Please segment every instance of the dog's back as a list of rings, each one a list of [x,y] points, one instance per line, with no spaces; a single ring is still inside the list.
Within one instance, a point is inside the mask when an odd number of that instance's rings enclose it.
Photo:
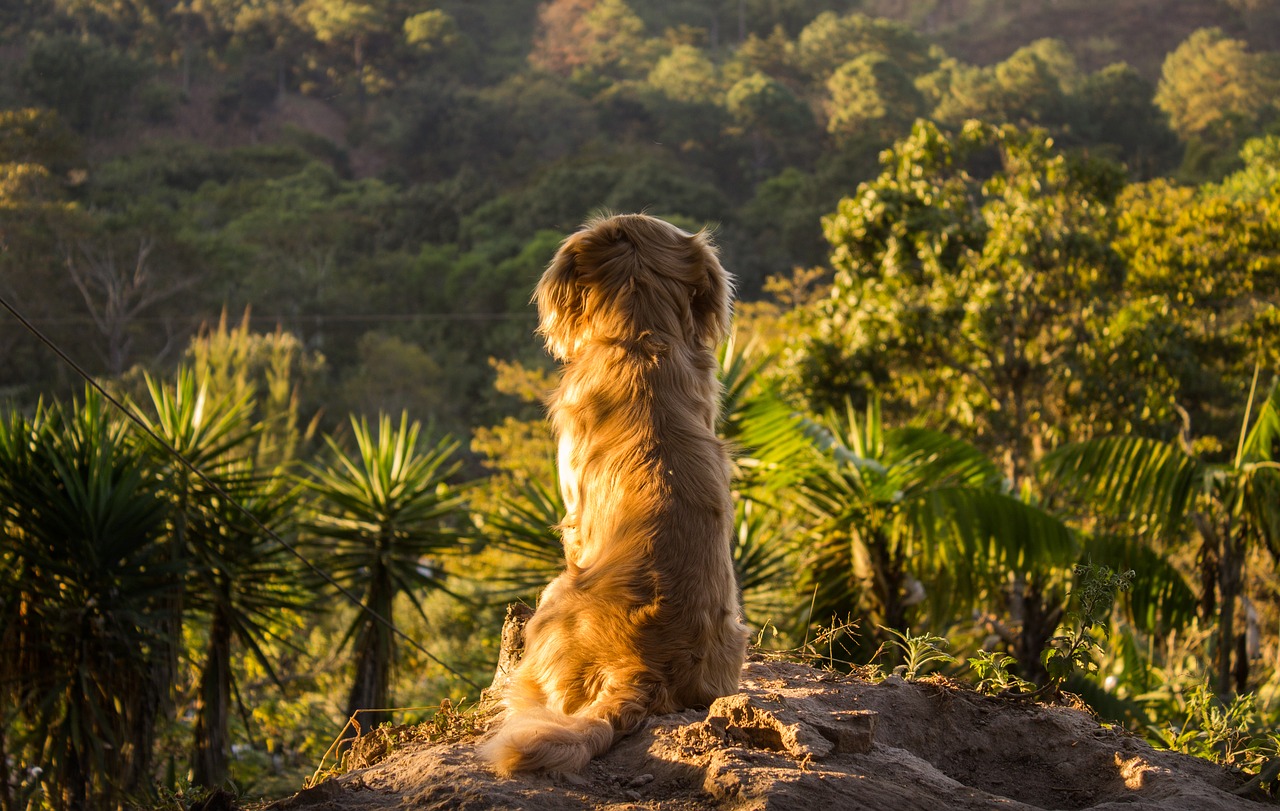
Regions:
[[[544,590],[538,610],[526,629],[526,652],[506,691],[504,724],[485,746],[486,755],[501,773],[527,769],[576,771],[648,715],[701,705],[736,690],[746,644],[732,562],[732,508],[727,455],[714,431],[720,392],[711,347],[727,327],[729,283],[706,240],[645,216],[599,220],[566,241],[535,293],[548,345],[567,365],[551,411],[561,443],[561,483],[568,511],[562,527],[568,568]]]

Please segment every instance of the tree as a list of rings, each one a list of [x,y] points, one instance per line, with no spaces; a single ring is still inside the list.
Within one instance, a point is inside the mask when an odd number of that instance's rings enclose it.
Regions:
[[[653,45],[644,38],[644,24],[624,0],[552,0],[540,8],[533,49],[529,55],[529,63],[536,68],[568,77],[576,76],[641,77],[652,67],[655,54]]]
[[[355,676],[347,703],[347,714],[369,730],[386,719],[391,706],[390,677],[396,658],[396,641],[391,628],[397,598],[404,595],[425,619],[420,595],[423,590],[445,590],[445,558],[459,549],[465,505],[461,488],[447,484],[459,467],[452,457],[458,445],[446,437],[425,450],[418,445],[422,426],[403,415],[397,428],[385,414],[379,417],[376,435],[365,418],[350,420],[356,452],[349,454],[330,436],[325,438],[332,458],[323,466],[309,466],[302,484],[316,499],[302,528],[319,565],[349,592],[360,594],[360,608],[347,630],[344,641],[354,644]]]
[[[143,68],[128,56],[92,38],[83,39],[67,36],[56,36],[36,41],[31,49],[20,75],[21,84],[29,94],[42,104],[57,110],[61,117],[79,132],[94,135],[106,133],[127,109],[135,88],[143,76]]]
[[[809,400],[819,411],[878,387],[914,410],[947,413],[986,446],[1003,455],[1005,473],[1016,488],[1043,450],[1055,443],[1072,424],[1070,397],[1081,348],[1096,327],[1094,316],[1119,291],[1123,275],[1112,251],[1108,205],[1118,183],[1113,169],[1069,163],[1043,134],[970,123],[952,137],[927,122],[918,122],[910,135],[882,156],[882,173],[840,202],[836,212],[823,220],[835,274],[833,291],[799,360],[798,379],[804,382]],[[971,175],[966,167],[982,155],[998,166],[985,181]]]
[[[1220,28],[1199,29],[1165,58],[1154,101],[1169,117],[1173,129],[1184,142],[1196,138],[1231,144],[1257,131],[1260,126],[1276,114],[1275,100],[1280,91],[1280,66],[1268,54],[1250,54],[1244,41],[1229,38]]]
[[[175,276],[168,268],[156,274],[153,252],[156,246],[154,238],[146,233],[137,237],[136,249],[131,246],[127,254],[118,257],[110,236],[106,247],[99,247],[88,239],[78,240],[75,246],[67,245],[62,248],[66,270],[88,309],[93,322],[103,339],[100,350],[109,373],[118,376],[124,372],[133,356],[133,345],[140,317],[194,285],[195,276]],[[162,280],[159,275],[168,275],[170,279]]]
[[[823,82],[842,65],[870,53],[877,53],[891,60],[908,76],[914,78],[935,69],[939,60],[938,52],[923,39],[901,24],[885,19],[878,19],[855,13],[842,16],[828,10],[817,16],[797,36],[795,44],[795,58],[797,65],[815,81]]]
[[[403,28],[406,43],[421,53],[430,53],[450,46],[456,42],[458,37],[456,23],[450,15],[439,9],[431,9],[406,18]]]
[[[890,140],[908,131],[915,119],[925,113],[925,101],[909,76],[889,57],[873,52],[859,57],[837,68],[826,81],[828,115],[827,130],[844,142],[859,137],[876,142]]]
[[[61,179],[82,168],[78,141],[54,112],[29,108],[0,111],[0,293],[8,302],[21,303],[25,316],[37,319],[65,314],[66,302],[76,294],[57,258],[60,240],[85,229],[85,212],[69,199]],[[46,390],[58,373],[26,338],[26,331],[9,319],[7,325],[0,329],[0,373],[19,393],[26,385]],[[72,330],[51,325],[48,332],[56,340],[67,344]]]
[[[390,335],[371,330],[358,339],[359,360],[342,389],[350,393],[348,411],[354,414],[374,414],[381,410],[393,409],[398,411],[437,415],[444,409],[444,395],[438,386],[443,374],[438,362],[422,348]]]
[[[998,467],[973,446],[930,428],[884,428],[878,397],[873,396],[861,418],[851,406],[814,421],[768,402],[746,414],[742,434],[759,476],[782,479],[780,502],[794,501],[804,519],[801,594],[812,592],[812,616],[818,623],[855,616],[866,623],[863,644],[868,654],[885,638],[871,628],[878,627],[902,631],[927,622],[940,629],[955,617],[999,602],[1010,575],[1026,577],[1071,563],[1077,552],[1073,534],[1057,519],[1007,489]],[[1056,620],[1047,628],[1027,626],[1025,634],[1047,638],[1056,630]],[[1018,654],[1021,662],[1036,661],[1042,646]]]
[[[956,126],[968,119],[977,119],[994,124],[1032,125],[1056,129],[1064,128],[1072,119],[1073,96],[1080,81],[1080,76],[1073,58],[1060,40],[1042,39],[1019,49],[1007,59],[990,67],[955,66],[944,94],[934,112],[935,119]]]
[[[153,471],[94,390],[86,390],[84,401],[69,408],[41,407],[30,420],[13,413],[0,427],[0,628],[0,730],[24,732],[5,749],[23,771],[37,767],[41,799],[12,797],[22,786],[5,781],[0,788],[6,807],[25,807],[28,799],[45,802],[58,811],[125,807],[126,799],[150,791],[156,726],[166,684],[156,680],[156,660],[171,640],[163,623],[165,596],[181,576],[165,557],[162,543],[168,506],[157,491]]]
[[[368,70],[368,59],[371,40],[387,31],[389,16],[386,0],[373,0],[369,3],[356,0],[308,0],[303,9],[304,19],[319,42],[331,45],[346,45],[350,50],[359,109],[364,110],[369,86],[375,83]]]
[[[259,439],[265,425],[253,420],[255,408],[253,388],[213,389],[208,367],[202,376],[183,366],[171,387],[147,376],[151,415],[142,415],[146,426],[202,475],[175,461],[167,448],[144,446],[161,475],[160,491],[172,505],[170,535],[166,542],[170,564],[182,571],[185,581],[170,594],[167,624],[178,635],[192,615],[204,617],[205,649],[199,661],[192,776],[197,785],[220,788],[228,779],[230,701],[234,680],[231,655],[233,641],[242,645],[274,679],[274,669],[263,648],[265,642],[280,626],[285,613],[300,610],[304,601],[296,587],[297,575],[288,565],[288,551],[275,540],[296,501],[281,470],[257,467]]]
[[[690,45],[678,45],[656,62],[649,74],[646,82],[672,100],[689,103],[713,103],[720,95],[720,81],[716,67],[701,49]]]
[[[1136,526],[1146,524],[1171,543],[1191,529],[1201,538],[1201,564],[1211,567],[1203,581],[1210,592],[1201,596],[1207,614],[1217,607],[1216,686],[1219,696],[1247,691],[1247,663],[1232,662],[1237,650],[1236,617],[1245,582],[1243,574],[1248,552],[1256,547],[1280,556],[1280,383],[1275,381],[1254,415],[1257,376],[1255,372],[1235,450],[1228,462],[1215,463],[1173,444],[1135,437],[1107,437],[1062,447],[1046,459],[1046,475],[1053,485],[1107,516],[1122,519]]]
[[[1087,143],[1114,144],[1119,150],[1118,157],[1126,163],[1131,173],[1139,178],[1148,178],[1163,174],[1175,157],[1177,141],[1164,115],[1153,103],[1154,85],[1125,62],[1108,66],[1084,78],[1076,97],[1079,136]]]
[[[1260,357],[1268,369],[1280,356],[1275,305],[1280,295],[1280,186],[1268,180],[1270,169],[1264,160],[1251,162],[1221,184],[1187,187],[1160,180],[1128,187],[1116,200],[1117,235],[1113,244],[1128,268],[1126,286],[1134,302],[1147,301],[1159,311],[1173,339],[1159,353],[1159,365],[1174,376],[1174,394],[1190,425],[1184,430],[1212,438],[1231,433],[1253,363]]]

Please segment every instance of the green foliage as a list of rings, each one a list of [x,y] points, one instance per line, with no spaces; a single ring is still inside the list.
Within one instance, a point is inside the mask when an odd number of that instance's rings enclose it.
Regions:
[[[404,25],[404,33],[406,42],[420,51],[429,52],[448,47],[455,43],[458,35],[455,21],[449,14],[440,9],[431,9],[406,18]]]
[[[333,437],[325,437],[332,458],[323,466],[308,465],[308,476],[301,484],[315,497],[315,509],[302,527],[307,545],[319,567],[349,594],[358,594],[362,608],[347,630],[345,641],[352,641],[356,651],[356,675],[347,706],[348,717],[364,711],[361,722],[373,728],[390,706],[390,669],[394,666],[396,641],[389,625],[397,595],[406,595],[420,615],[424,615],[421,593],[425,590],[445,590],[447,557],[462,550],[461,516],[465,503],[461,490],[447,482],[458,470],[453,456],[458,444],[446,436],[430,448],[419,449],[420,425],[403,414],[397,428],[386,415],[380,415],[375,435],[365,418],[350,420],[356,451],[348,454]]]
[[[926,667],[935,666],[939,663],[954,663],[956,658],[940,649],[948,644],[945,638],[927,633],[914,636],[909,629],[901,632],[890,628],[882,628],[894,638],[889,641],[895,647],[899,649],[902,655],[903,663],[895,668],[894,672],[909,680],[917,678]]]
[[[995,693],[1030,693],[1037,689],[1035,685],[1018,676],[1010,670],[1016,663],[1016,659],[1008,654],[999,651],[993,652],[981,650],[967,660],[967,665],[978,679],[976,687],[980,692]]]
[[[482,681],[495,651],[499,601],[533,592],[559,568],[554,451],[536,398],[552,387],[535,338],[528,293],[562,238],[593,212],[646,209],[689,228],[714,227],[727,266],[737,277],[743,333],[777,358],[725,352],[722,433],[737,449],[735,560],[748,621],[771,624],[784,642],[845,616],[822,633],[825,659],[863,657],[875,640],[854,640],[855,623],[945,629],[985,690],[1031,692],[1046,681],[1037,658],[1068,609],[1065,590],[1071,562],[1142,572],[1118,603],[1106,651],[1102,619],[1049,645],[1051,683],[1138,728],[1192,712],[1216,742],[1243,723],[1244,710],[1220,710],[1173,695],[1215,664],[1226,700],[1227,688],[1258,687],[1258,729],[1274,695],[1275,397],[1249,393],[1279,362],[1275,53],[1261,50],[1275,16],[1254,2],[1200,3],[1159,24],[1159,37],[1133,4],[387,0],[149,3],[67,0],[0,10],[0,28],[22,47],[0,72],[0,292],[92,371],[132,394],[151,424],[191,454],[245,512],[137,438],[111,432],[108,462],[61,438],[82,407],[35,406],[80,385],[12,320],[0,323],[0,392],[23,441],[0,443],[0,612],[13,619],[37,597],[63,611],[33,537],[56,520],[91,526],[104,515],[88,498],[67,502],[59,476],[141,477],[133,494],[163,515],[147,541],[112,566],[82,556],[55,560],[59,584],[123,583],[108,609],[142,621],[95,626],[81,641],[110,653],[83,671],[104,684],[147,685],[81,726],[82,748],[64,746],[72,727],[7,692],[0,703],[0,746],[24,765],[48,737],[64,778],[81,763],[98,769],[71,793],[91,794],[104,808],[160,772],[181,774],[195,742],[198,782],[219,783],[217,752],[234,741],[248,752],[228,763],[230,777],[253,792],[292,788],[278,773],[319,757],[353,681],[374,682],[375,663],[389,649],[362,611],[311,587],[325,611],[299,612],[299,564],[271,536],[292,544],[297,519],[314,540],[307,559],[379,605],[431,651],[400,647],[388,689],[412,704],[459,696],[464,680]],[[336,454],[352,430],[372,433],[362,418],[401,412],[460,436],[472,434],[471,454],[431,449],[437,483],[456,463],[491,474],[466,506],[451,475],[422,495],[443,512],[386,558],[408,585],[397,594],[368,540],[376,519],[344,458],[358,470],[368,449]],[[57,645],[26,659],[29,628],[0,620],[7,672],[65,679],[76,650],[70,624],[54,625]],[[281,470],[301,461],[342,479],[338,501],[302,500]],[[1223,688],[1222,653],[1260,612],[1265,659],[1240,661]],[[1168,56],[1146,46],[1191,21],[1225,28],[1198,32]],[[1264,743],[1178,744],[1203,753],[1253,748],[1239,762],[1260,767]],[[0,802],[21,805],[43,789],[28,778]],[[490,541],[464,562],[453,557],[474,531]],[[219,714],[236,686],[247,712]],[[139,747],[114,749],[114,735],[138,735]],[[1024,32],[1052,30],[1061,39],[1026,42]],[[188,337],[198,335],[176,372],[170,366]],[[1166,178],[1183,149],[1180,186]]]
[[[109,130],[127,110],[134,91],[144,74],[142,66],[123,53],[94,39],[83,39],[67,36],[56,36],[34,42],[22,71],[20,80],[24,88],[37,103],[51,107],[76,130],[83,133],[102,134]]]
[[[1207,28],[1195,32],[1165,59],[1154,102],[1169,115],[1173,129],[1182,139],[1207,138],[1233,143],[1244,136],[1256,133],[1259,126],[1275,115],[1274,102],[1280,72],[1274,60],[1266,55],[1249,53],[1243,41],[1227,37],[1221,29]]]
[[[800,594],[813,593],[813,617],[862,616],[882,627],[906,627],[914,606],[922,603],[932,624],[978,606],[991,597],[1007,574],[1067,563],[1075,553],[1072,535],[1056,518],[1001,490],[996,466],[971,445],[932,430],[915,428],[884,429],[877,400],[872,400],[863,419],[851,408],[815,421],[794,414],[783,406],[764,406],[745,416],[741,440],[751,448],[756,476],[771,477],[800,511],[808,534],[801,560]]]
[[[841,66],[868,53],[880,54],[893,60],[908,76],[915,77],[927,72],[937,65],[938,55],[924,40],[905,26],[885,19],[876,19],[860,14],[840,16],[833,12],[824,12],[816,17],[796,36],[795,59],[800,69],[823,82]]]
[[[969,123],[952,136],[925,122],[918,122],[910,135],[882,156],[882,173],[841,201],[836,212],[823,220],[836,274],[834,288],[798,366],[808,400],[820,408],[850,393],[862,398],[870,388],[884,388],[914,408],[939,408],[1007,456],[1006,475],[1016,482],[1024,476],[1039,450],[1073,428],[1070,377],[1059,370],[1077,368],[1086,337],[1098,328],[1093,315],[1111,303],[1123,277],[1110,247],[1111,228],[1107,207],[1114,188],[1115,174],[1068,161],[1043,134]],[[996,152],[1000,168],[984,180],[971,174],[967,167],[988,149]]]
[[[872,52],[858,57],[840,66],[827,78],[826,87],[829,94],[827,130],[844,140],[861,136],[878,143],[908,129],[917,117],[925,113],[925,101],[909,76],[897,62],[885,55]]]
[[[1173,541],[1191,523],[1201,543],[1201,560],[1217,560],[1206,586],[1221,599],[1218,621],[1220,639],[1234,640],[1236,602],[1241,592],[1247,551],[1256,547],[1271,550],[1280,549],[1280,470],[1274,460],[1280,428],[1280,382],[1274,384],[1253,415],[1257,377],[1255,373],[1233,459],[1226,463],[1212,464],[1171,445],[1135,437],[1106,438],[1064,446],[1045,460],[1054,485],[1103,514],[1121,519],[1143,531],[1153,528],[1159,536]],[[1232,689],[1232,644],[1218,644],[1217,689],[1223,696]],[[1244,692],[1244,686],[1236,683],[1236,692]]]
[[[1280,756],[1280,739],[1273,730],[1262,728],[1254,694],[1237,695],[1224,705],[1206,683],[1196,685],[1186,700],[1182,720],[1175,724],[1171,719],[1157,733],[1168,748],[1226,765],[1256,772]],[[1273,768],[1269,782],[1273,791],[1276,778]]]
[[[699,48],[687,45],[677,45],[657,62],[648,75],[647,83],[669,98],[678,101],[693,103],[707,103],[713,101],[719,93],[719,80],[716,67]]]
[[[229,742],[228,723],[234,678],[231,659],[233,640],[251,654],[275,683],[280,683],[265,649],[271,637],[282,638],[307,600],[297,588],[292,556],[277,538],[286,531],[295,492],[282,471],[258,464],[262,423],[252,422],[253,389],[238,387],[212,392],[210,378],[181,368],[172,387],[147,377],[154,420],[143,418],[148,428],[182,456],[181,464],[170,457],[169,450],[150,445],[147,449],[162,477],[161,494],[171,502],[168,560],[184,569],[189,582],[169,595],[168,640],[156,647],[176,657],[172,639],[192,611],[204,621],[208,646],[198,665],[200,670],[193,778],[200,786],[218,787],[227,781]]]
[[[1047,693],[1056,696],[1069,677],[1077,673],[1087,674],[1098,670],[1101,651],[1097,636],[1107,636],[1112,610],[1119,593],[1128,590],[1136,572],[1116,573],[1105,565],[1082,564],[1075,566],[1072,596],[1078,610],[1069,616],[1073,621],[1070,633],[1053,638],[1042,654],[1042,661],[1049,679],[1037,694]]]
[[[1041,40],[1021,48],[1004,61],[988,68],[962,67],[954,73],[935,113],[938,120],[957,125],[968,119],[978,119],[989,123],[1063,127],[1072,119],[1072,95],[1081,80],[1074,59],[1061,42],[1056,40]]]
[[[181,577],[160,543],[167,511],[139,452],[124,436],[121,423],[111,418],[104,400],[89,390],[82,406],[40,408],[30,420],[14,414],[0,425],[0,523],[5,549],[0,558],[0,635],[4,654],[0,659],[0,682],[4,691],[0,721],[22,776],[16,787],[0,786],[6,801],[26,801],[39,793],[54,810],[114,806],[123,795],[149,791],[158,713],[166,686],[162,676],[163,598]]]

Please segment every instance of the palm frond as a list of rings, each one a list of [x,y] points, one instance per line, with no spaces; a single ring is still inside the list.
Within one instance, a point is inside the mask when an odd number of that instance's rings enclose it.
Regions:
[[[1126,594],[1126,606],[1131,621],[1146,632],[1159,634],[1173,628],[1182,628],[1194,621],[1198,608],[1198,599],[1191,586],[1179,570],[1169,562],[1168,556],[1152,548],[1148,541],[1136,535],[1100,534],[1087,538],[1082,545],[1081,560],[1108,566],[1118,572],[1132,570],[1135,575]]]
[[[1003,492],[959,486],[944,486],[931,489],[904,502],[904,517],[920,542],[912,549],[924,566],[960,573],[972,572],[979,573],[1027,572],[1039,567],[1066,566],[1074,561],[1077,549],[1073,533],[1059,518],[1035,506]]]
[[[1050,491],[1062,492],[1108,516],[1143,523],[1151,528],[1171,532],[1178,530],[1207,472],[1201,463],[1172,444],[1139,437],[1126,436],[1102,438],[1064,446],[1047,455],[1041,465],[1041,479]]]

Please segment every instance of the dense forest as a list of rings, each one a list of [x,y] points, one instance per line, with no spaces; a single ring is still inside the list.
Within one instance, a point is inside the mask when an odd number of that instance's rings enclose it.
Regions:
[[[535,334],[530,291],[561,239],[594,213],[643,211],[713,234],[738,289],[736,336],[720,352],[725,390],[721,433],[735,448],[736,563],[756,644],[847,666],[939,671],[986,689],[1055,700],[1065,691],[1153,742],[1259,773],[1280,754],[1280,5],[1272,0],[705,0],[16,0],[0,9],[0,810],[183,806],[217,788],[251,798],[286,792],[329,767],[344,724],[406,723],[476,699],[492,673],[505,604],[532,600],[560,563],[554,455],[541,404],[555,373]]]

